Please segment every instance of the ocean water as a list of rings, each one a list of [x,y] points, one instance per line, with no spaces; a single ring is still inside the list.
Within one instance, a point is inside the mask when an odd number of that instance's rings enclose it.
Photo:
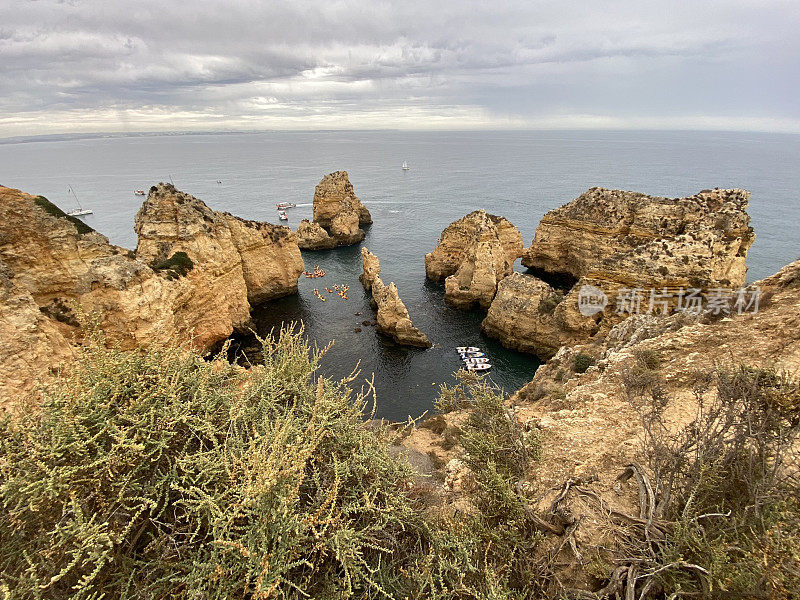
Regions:
[[[356,192],[374,216],[364,244],[381,259],[383,281],[394,281],[416,325],[427,333],[436,346],[428,350],[400,348],[361,323],[374,318],[357,277],[361,270],[359,246],[303,255],[308,269],[317,264],[327,272],[325,279],[299,279],[300,295],[265,304],[255,311],[254,318],[261,334],[285,322],[303,320],[307,334],[319,347],[335,341],[322,363],[324,373],[343,378],[359,363],[361,380],[374,374],[378,415],[398,420],[430,410],[439,383],[451,381],[459,362],[452,348],[458,345],[476,345],[488,352],[494,366],[491,378],[509,392],[530,380],[539,363],[532,357],[506,350],[480,334],[481,313],[451,310],[443,302],[443,287],[425,280],[424,254],[433,249],[442,230],[452,221],[479,207],[507,217],[520,229],[527,246],[542,215],[595,185],[673,197],[689,195],[709,187],[740,187],[752,192],[750,211],[757,238],[748,258],[750,282],[765,277],[799,256],[800,191],[800,136],[756,133],[541,131],[533,132],[304,132],[124,137],[0,143],[0,184],[45,196],[67,211],[76,205],[67,188],[71,185],[82,204],[95,212],[85,221],[118,245],[134,248],[133,218],[142,201],[132,192],[165,180],[205,201],[210,207],[251,219],[278,222],[274,205],[282,200],[296,203],[288,224],[295,229],[301,218],[310,218],[314,187],[325,173],[347,169]],[[351,286],[348,301],[321,289],[336,284]],[[320,302],[311,291],[319,287],[328,301]],[[400,170],[405,159],[412,170]]]

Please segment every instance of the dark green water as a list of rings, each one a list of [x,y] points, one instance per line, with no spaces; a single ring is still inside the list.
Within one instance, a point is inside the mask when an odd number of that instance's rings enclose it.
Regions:
[[[375,320],[369,297],[358,280],[361,270],[360,245],[327,251],[302,253],[308,269],[318,264],[327,275],[317,279],[300,278],[299,294],[270,302],[256,309],[253,314],[260,336],[279,330],[283,324],[302,322],[307,335],[321,346],[331,339],[335,342],[322,359],[322,372],[337,378],[347,377],[360,359],[361,379],[374,373],[378,416],[396,420],[419,415],[430,408],[441,382],[454,382],[452,375],[462,364],[455,351],[456,345],[477,346],[487,352],[493,366],[490,376],[492,380],[510,392],[530,381],[539,363],[534,357],[504,349],[498,342],[480,334],[480,323],[485,315],[479,311],[466,312],[453,309],[444,304],[444,285],[426,281],[422,264],[422,280],[401,284],[399,291],[416,325],[426,332],[435,346],[427,350],[399,346],[363,322]],[[327,293],[324,289],[335,285],[350,285],[347,301],[335,293]],[[364,244],[371,248],[380,246],[370,230]],[[382,276],[387,283],[395,278],[384,268]],[[322,302],[312,293],[316,287],[327,301]]]

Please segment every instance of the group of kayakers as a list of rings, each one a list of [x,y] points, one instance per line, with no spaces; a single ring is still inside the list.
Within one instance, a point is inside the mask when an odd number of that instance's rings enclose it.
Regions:
[[[332,289],[328,287],[325,288],[325,291],[332,294],[335,290],[342,299],[347,300],[348,298],[347,293],[350,287],[346,285],[334,285]],[[320,292],[317,288],[314,288],[313,292],[316,297],[321,301],[325,302],[326,299]]]
[[[304,272],[305,277],[310,278],[319,278],[325,276],[325,271],[320,268],[318,264],[314,268],[313,272],[305,271]]]

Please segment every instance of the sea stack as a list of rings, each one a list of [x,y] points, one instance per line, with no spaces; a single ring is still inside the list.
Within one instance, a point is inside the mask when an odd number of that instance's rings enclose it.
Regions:
[[[477,210],[450,224],[442,233],[439,244],[433,251],[425,256],[426,276],[433,281],[445,281],[445,298],[448,304],[463,309],[469,309],[477,305],[484,309],[488,308],[496,293],[498,283],[512,273],[514,261],[523,253],[523,243],[521,233],[504,217],[487,214],[485,210]]]
[[[649,311],[650,293],[659,294],[653,309],[665,312],[675,309],[679,292],[694,289],[701,295],[707,295],[717,289],[735,290],[745,284],[747,252],[755,237],[746,210],[750,193],[739,189],[707,190],[686,198],[661,198],[633,192],[592,188],[571,202],[546,214],[539,224],[532,244],[523,255],[523,264],[532,269],[532,273],[518,274],[502,282],[482,326],[483,331],[508,347],[535,353],[542,359],[550,358],[562,346],[578,343],[612,327],[631,314]],[[590,292],[605,302],[595,311],[580,310],[579,301]],[[632,290],[638,290],[638,299],[631,297]],[[560,291],[548,284],[561,285]],[[628,296],[630,306],[623,305]]]
[[[381,269],[379,259],[366,248],[362,246],[361,250],[363,271],[359,279],[366,290],[372,292],[372,302],[377,311],[377,331],[389,336],[398,344],[418,347],[429,348],[431,344],[426,335],[414,326],[393,282],[386,286],[379,275]]]
[[[365,232],[360,226],[372,224],[371,215],[355,194],[353,187],[346,171],[336,171],[325,176],[316,187],[313,202],[313,223],[304,221],[297,231],[300,247],[309,250],[327,249],[341,245],[351,245],[364,240]]]

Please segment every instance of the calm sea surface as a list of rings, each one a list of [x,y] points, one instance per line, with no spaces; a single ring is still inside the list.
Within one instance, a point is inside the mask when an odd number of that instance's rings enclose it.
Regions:
[[[528,246],[541,215],[595,185],[673,197],[689,195],[709,187],[738,187],[752,191],[750,214],[758,237],[748,257],[750,281],[765,277],[799,256],[800,192],[800,135],[675,132],[347,132],[271,133],[245,134],[119,137],[0,144],[0,184],[45,196],[67,211],[76,205],[67,190],[71,185],[83,205],[95,211],[85,221],[118,245],[134,248],[133,218],[142,200],[131,192],[171,179],[177,187],[202,199],[211,207],[251,219],[278,222],[274,205],[285,200],[299,205],[288,212],[294,229],[302,218],[310,218],[314,187],[325,173],[347,169],[357,194],[371,211],[374,221],[363,244],[380,257],[384,282],[394,281],[414,321],[436,344],[430,351],[397,347],[360,323],[374,317],[357,278],[361,270],[359,246],[303,255],[308,269],[317,264],[327,271],[325,279],[300,279],[300,295],[261,306],[254,316],[262,333],[286,321],[303,319],[308,336],[321,346],[336,340],[323,362],[323,371],[334,376],[346,376],[360,360],[362,377],[375,373],[379,416],[400,420],[429,410],[440,382],[450,381],[459,362],[452,349],[458,345],[475,345],[487,350],[494,365],[491,378],[510,392],[530,380],[538,364],[534,358],[505,350],[479,333],[482,314],[453,311],[444,305],[442,287],[425,281],[424,254],[432,250],[444,226],[478,207],[505,216],[519,228]],[[329,301],[318,302],[311,290],[337,284],[350,285],[349,301],[323,292]],[[399,169],[405,159],[412,170]]]

